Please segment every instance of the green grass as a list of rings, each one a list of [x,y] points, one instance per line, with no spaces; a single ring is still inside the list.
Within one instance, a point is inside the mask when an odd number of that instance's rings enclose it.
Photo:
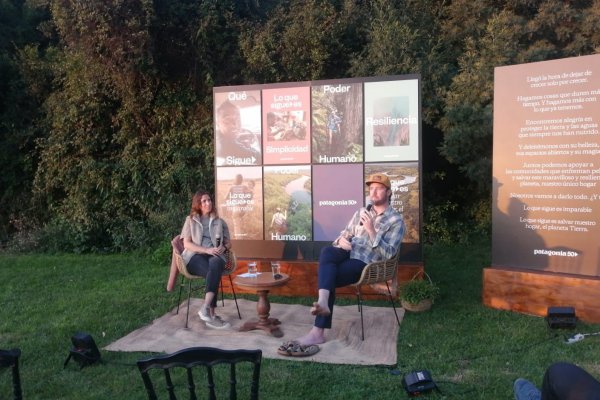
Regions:
[[[398,338],[398,366],[394,371],[384,367],[350,366],[264,359],[261,374],[261,399],[374,399],[407,398],[401,386],[402,373],[427,368],[440,386],[442,394],[432,393],[428,399],[512,399],[512,382],[518,377],[525,377],[540,385],[545,368],[551,363],[560,360],[575,362],[600,378],[600,336],[591,336],[573,345],[564,344],[564,337],[578,332],[587,333],[600,331],[600,324],[579,324],[576,331],[556,331],[548,329],[543,318],[486,308],[481,303],[482,269],[489,266],[489,244],[482,243],[462,246],[434,246],[426,248],[426,270],[434,281],[440,285],[442,293],[430,311],[418,314],[406,313]],[[73,363],[63,370],[72,334],[79,330],[91,333],[100,348],[159,317],[175,305],[177,295],[164,290],[168,267],[147,257],[134,255],[3,255],[0,259],[0,348],[21,347],[21,375],[25,399],[146,399],[135,361],[150,353],[125,353],[101,351],[104,362],[81,370]],[[11,389],[9,372],[3,369],[0,373],[0,398],[8,398]],[[272,301],[310,303],[308,298],[273,298]],[[351,304],[352,300],[343,300],[339,303]],[[385,305],[384,300],[370,303]]]

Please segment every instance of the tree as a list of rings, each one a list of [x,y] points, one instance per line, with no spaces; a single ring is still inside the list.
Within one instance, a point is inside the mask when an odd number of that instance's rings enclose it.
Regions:
[[[449,42],[457,47],[460,40],[464,41],[464,46],[458,59],[458,71],[445,97],[444,115],[438,126],[444,133],[444,143],[441,149],[443,155],[452,163],[456,164],[469,180],[473,182],[479,190],[479,196],[489,197],[491,181],[493,70],[499,66],[593,53],[598,46],[598,36],[590,28],[591,24],[598,22],[598,13],[588,1],[566,3],[552,0],[539,3],[521,0],[513,0],[502,3],[492,2],[477,2],[475,9],[472,2],[453,2],[449,9],[449,17],[444,26],[450,33]],[[475,14],[483,22],[478,25],[486,29],[472,28]]]
[[[143,1],[126,3],[105,1],[89,3],[58,1],[51,4],[52,15],[63,44],[62,54],[53,65],[55,89],[45,102],[49,135],[40,142],[41,158],[35,181],[35,200],[49,209],[48,242],[57,249],[81,251],[146,247],[162,235],[171,235],[188,205],[190,195],[198,185],[212,187],[212,153],[206,150],[212,138],[209,110],[200,106],[193,89],[181,83],[186,79],[164,80],[154,67],[152,31],[155,21],[151,4]],[[60,244],[52,237],[64,237]]]
[[[453,165],[427,170],[424,181],[438,185],[454,167],[464,175],[450,191],[426,190],[441,198],[435,204],[443,217],[457,210],[469,214],[488,200],[491,166],[493,71],[496,66],[595,53],[600,47],[600,0],[559,1],[505,0],[501,1],[435,0],[243,0],[27,0],[8,0],[0,3],[0,144],[4,150],[0,156],[0,240],[4,240],[17,229],[38,228],[50,248],[67,250],[148,248],[152,243],[177,231],[189,206],[190,194],[199,186],[213,190],[213,161],[212,90],[213,86],[380,75],[417,73],[421,75],[424,128],[424,158],[438,160],[440,154]],[[444,137],[439,153],[434,137],[438,131]]]
[[[21,68],[22,48],[31,42],[38,43],[31,51],[36,51],[37,47],[46,45],[47,41],[35,29],[39,22],[46,17],[45,13],[32,10],[22,0],[0,1],[0,85],[0,157],[0,232],[0,243],[4,242],[18,229],[23,229],[30,226],[29,218],[25,214],[28,210],[30,193],[37,160],[37,154],[35,148],[35,137],[42,134],[39,126],[37,126],[41,98],[49,89],[42,81],[33,91],[28,85],[28,80],[32,78]],[[37,78],[43,81],[44,74],[41,68],[36,69]]]
[[[289,6],[285,3],[276,8],[265,23],[259,22],[248,22],[244,24],[240,39],[241,51],[247,66],[244,76],[247,83],[259,82],[303,81],[346,76],[345,68],[349,65],[349,61],[360,48],[363,38],[359,36],[349,36],[361,31],[360,22],[365,10],[359,6],[358,2],[344,1],[339,10],[332,2],[321,0],[291,1]]]
[[[451,77],[451,58],[444,48],[440,24],[444,9],[442,0],[410,0],[404,1],[379,0],[371,2],[371,8],[368,12],[368,40],[361,53],[352,60],[351,75],[372,76],[414,74],[420,74],[422,79],[423,116],[426,122],[434,124],[439,117],[441,105],[439,93],[443,93],[445,88],[449,85]]]

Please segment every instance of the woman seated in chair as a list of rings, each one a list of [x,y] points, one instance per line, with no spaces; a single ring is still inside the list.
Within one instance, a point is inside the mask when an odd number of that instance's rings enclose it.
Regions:
[[[183,240],[184,247],[182,257],[190,274],[206,277],[206,291],[203,305],[198,312],[199,317],[204,321],[208,327],[216,329],[224,329],[230,327],[230,323],[215,314],[219,285],[226,261],[224,252],[231,247],[229,230],[225,221],[219,217],[216,209],[208,192],[201,190],[193,195],[190,215],[186,219],[180,236]]]

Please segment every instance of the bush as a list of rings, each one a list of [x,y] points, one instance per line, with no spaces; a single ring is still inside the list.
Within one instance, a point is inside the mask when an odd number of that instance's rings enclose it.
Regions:
[[[468,226],[456,216],[453,216],[459,208],[458,204],[452,202],[448,199],[445,203],[438,205],[430,205],[425,207],[424,218],[423,232],[426,243],[433,243],[437,242],[448,243],[466,243],[468,236],[467,234]]]
[[[163,265],[170,265],[172,252],[171,239],[167,240],[163,240],[155,249],[152,254],[151,259],[158,264]]]
[[[424,215],[423,234],[425,243],[458,243],[465,244],[470,243],[472,235],[488,235],[491,230],[491,211],[489,201],[480,201],[470,206],[466,206],[447,200],[445,203],[433,205],[425,206]]]
[[[400,299],[412,304],[417,304],[423,300],[429,299],[433,301],[440,296],[440,290],[438,286],[429,280],[414,280],[414,279],[401,285]]]

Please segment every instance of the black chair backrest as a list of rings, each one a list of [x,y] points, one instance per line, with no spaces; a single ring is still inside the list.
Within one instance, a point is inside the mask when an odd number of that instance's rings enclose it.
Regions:
[[[14,349],[10,350],[0,350],[0,368],[12,368],[12,376],[13,390],[14,400],[22,400],[22,391],[20,379],[19,368],[19,358],[21,354],[20,349]],[[1,398],[5,398],[2,395]]]
[[[189,390],[189,399],[197,399],[194,378],[192,372],[192,367],[206,367],[208,397],[210,400],[216,399],[215,384],[212,367],[219,364],[230,364],[229,379],[229,399],[237,399],[237,389],[236,364],[242,362],[252,362],[252,373],[250,389],[250,399],[258,399],[260,369],[262,354],[262,350],[228,350],[206,347],[194,347],[181,350],[174,353],[148,358],[137,362],[149,399],[156,400],[157,396],[149,372],[153,369],[163,369],[165,381],[170,400],[176,400],[175,388],[169,371],[173,368],[185,368],[187,376],[187,386]]]

